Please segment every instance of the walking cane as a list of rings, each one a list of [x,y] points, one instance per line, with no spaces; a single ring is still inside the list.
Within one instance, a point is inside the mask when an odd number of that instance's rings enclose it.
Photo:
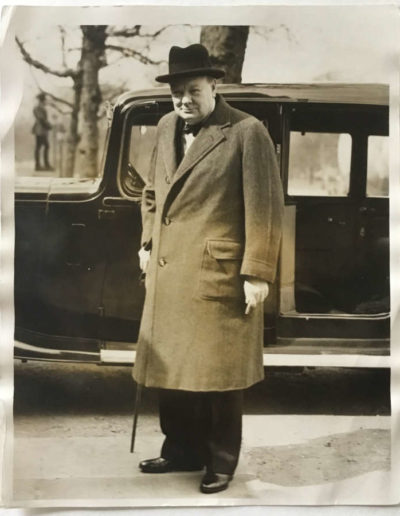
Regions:
[[[130,453],[134,453],[134,448],[136,433],[138,419],[141,399],[142,389],[142,385],[140,384],[136,384],[136,393],[134,409],[133,423],[132,432],[131,438]]]
[[[142,385],[137,383],[136,384],[136,392],[134,409],[133,422],[131,438],[130,453],[134,453],[134,448],[136,435],[137,425],[140,407],[141,398],[142,390]],[[144,283],[145,273],[141,272],[139,279],[140,282]]]

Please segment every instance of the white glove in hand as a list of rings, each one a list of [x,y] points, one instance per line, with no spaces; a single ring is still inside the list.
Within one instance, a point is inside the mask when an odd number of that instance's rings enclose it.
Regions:
[[[139,258],[139,264],[141,269],[143,273],[146,273],[148,266],[150,258],[151,251],[147,250],[146,251],[143,247],[139,250],[138,254]]]
[[[267,298],[269,291],[269,286],[268,282],[254,278],[249,278],[244,281],[244,290],[246,306],[245,313],[246,315],[250,313],[251,308],[255,307],[256,305],[261,303]]]

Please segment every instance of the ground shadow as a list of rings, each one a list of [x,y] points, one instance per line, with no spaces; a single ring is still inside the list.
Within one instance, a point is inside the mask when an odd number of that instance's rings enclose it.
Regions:
[[[302,443],[280,446],[256,447],[242,453],[248,465],[248,471],[253,473],[263,482],[295,487],[314,485],[339,481],[375,471],[390,471],[390,431],[382,429],[360,429],[352,432],[329,435]]]
[[[390,415],[390,370],[352,368],[266,368],[265,380],[245,391],[245,414],[282,414],[379,415]],[[15,360],[15,382],[14,405],[15,415],[74,414],[94,414],[106,416],[112,414],[128,415],[132,414],[135,396],[135,384],[131,376],[131,367],[101,366],[90,364],[76,364],[35,362],[21,363]],[[156,414],[158,407],[157,390],[144,388],[142,397],[141,414]]]

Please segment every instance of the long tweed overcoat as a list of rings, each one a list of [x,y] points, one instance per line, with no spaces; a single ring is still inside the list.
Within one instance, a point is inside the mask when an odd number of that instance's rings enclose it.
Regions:
[[[136,381],[147,386],[196,391],[220,391],[245,388],[263,379],[263,309],[260,305],[246,316],[243,283],[247,275],[274,282],[280,241],[283,196],[273,144],[265,127],[255,118],[231,107],[218,95],[215,110],[207,120],[181,162],[177,165],[175,138],[178,117],[173,111],[160,119],[149,182],[144,190],[142,207],[143,223],[142,244],[153,246],[146,278],[146,295],[133,374]]]

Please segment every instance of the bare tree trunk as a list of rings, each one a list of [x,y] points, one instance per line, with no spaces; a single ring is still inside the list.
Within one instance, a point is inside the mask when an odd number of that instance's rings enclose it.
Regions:
[[[82,177],[96,177],[98,173],[98,112],[101,101],[101,95],[98,76],[100,70],[105,64],[105,42],[107,37],[106,30],[107,26],[80,26],[83,34],[81,59],[79,65],[82,75],[82,84],[80,101],[79,128],[80,137],[79,138],[77,158],[77,165],[75,169],[75,175]]]
[[[143,38],[153,40],[166,30],[168,25],[151,33],[143,33],[140,24],[129,28],[113,29],[108,26],[81,26],[82,36],[81,58],[76,68],[68,68],[65,53],[65,29],[60,27],[63,67],[59,69],[53,68],[33,57],[26,49],[24,44],[16,37],[16,42],[23,58],[28,64],[45,73],[62,78],[70,78],[73,82],[73,101],[71,102],[41,89],[42,92],[50,96],[56,102],[63,106],[67,105],[70,110],[70,119],[66,138],[65,161],[62,171],[64,176],[96,177],[98,173],[97,165],[98,153],[98,113],[101,100],[101,92],[99,86],[98,75],[100,68],[106,66],[106,51],[118,52],[121,56],[133,58],[144,64],[158,65],[161,61],[153,60],[147,55],[147,51],[143,52],[125,45],[117,44],[105,45],[108,37],[128,39],[132,38]]]
[[[82,81],[81,73],[77,73],[74,78],[74,97],[72,111],[71,111],[69,124],[66,141],[67,145],[66,149],[65,166],[65,171],[63,175],[66,177],[71,177],[74,175],[76,151],[79,140],[78,131],[78,124],[80,104],[81,99]]]
[[[241,75],[249,32],[249,26],[203,26],[201,30],[200,42],[209,50],[212,63],[216,67],[224,69],[226,74],[222,82],[229,83],[240,83],[242,79]]]

